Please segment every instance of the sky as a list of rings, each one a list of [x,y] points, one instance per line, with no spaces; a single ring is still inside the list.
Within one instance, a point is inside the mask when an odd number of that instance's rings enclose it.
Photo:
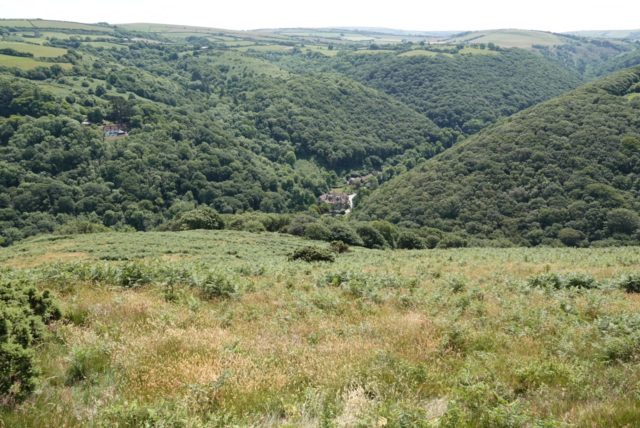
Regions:
[[[240,30],[263,28],[307,27],[375,27],[427,31],[455,31],[506,28],[532,29],[559,32],[586,30],[640,29],[640,0],[510,0],[422,0],[366,0],[225,0],[221,1],[185,0],[0,0],[0,18],[36,18],[64,20],[91,23],[98,22],[121,23],[144,22],[191,25]]]

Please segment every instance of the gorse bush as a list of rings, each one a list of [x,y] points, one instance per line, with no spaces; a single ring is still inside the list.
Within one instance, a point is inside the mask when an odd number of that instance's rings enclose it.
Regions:
[[[300,260],[308,262],[324,261],[329,262],[334,262],[335,258],[334,254],[331,250],[327,249],[310,246],[305,246],[307,247],[298,248],[289,256],[289,260]]]
[[[214,210],[208,207],[201,207],[181,214],[174,220],[169,228],[173,230],[184,230],[205,229],[209,230],[224,229],[224,222],[221,216]]]
[[[45,325],[61,318],[61,312],[48,291],[39,292],[32,286],[18,281],[14,281],[4,278],[0,278],[0,403],[9,404],[26,399],[34,389],[39,372],[35,364],[34,347],[45,335]]]

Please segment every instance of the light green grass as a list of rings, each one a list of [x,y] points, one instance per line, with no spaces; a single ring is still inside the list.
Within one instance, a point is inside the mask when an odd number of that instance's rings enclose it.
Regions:
[[[9,56],[0,54],[0,66],[9,67],[15,67],[26,70],[32,69],[38,67],[49,67],[54,64],[60,65],[63,69],[68,70],[72,68],[72,65],[68,63],[59,63],[41,62],[36,60],[32,58]]]
[[[250,51],[263,52],[289,52],[294,48],[290,46],[276,45],[253,45],[251,46],[243,46],[235,48],[237,51],[244,52]]]
[[[429,51],[429,50],[418,49],[414,49],[400,54],[397,56],[406,57],[424,56],[427,57],[436,57],[440,55],[449,56],[447,57],[452,57],[453,55],[449,53]]]
[[[109,42],[83,42],[82,45],[87,46],[89,46],[97,48],[101,47],[102,48],[113,48],[117,49],[122,48],[127,46],[124,46],[126,45]]]
[[[534,45],[543,45],[548,46],[566,44],[567,40],[558,35],[550,33],[538,31],[518,30],[497,30],[472,32],[463,36],[452,38],[447,41],[450,43],[469,43],[473,44],[486,43],[493,43],[501,47],[510,48],[530,48]]]
[[[355,51],[353,51],[353,54],[369,55],[382,54],[386,54],[396,52],[392,50],[378,49],[359,49]]]
[[[4,41],[0,41],[0,49],[7,48],[13,49],[20,52],[30,53],[37,57],[58,57],[66,54],[67,50],[65,49],[47,46],[36,45],[27,43],[14,42]]]
[[[328,47],[324,46],[305,46],[305,47],[301,49],[305,52],[309,52],[320,53],[326,56],[333,57],[337,55],[338,51],[339,51],[337,47],[333,49],[328,49]]]
[[[487,49],[482,49],[469,46],[467,46],[458,52],[459,54],[474,55],[488,55],[490,56],[499,54],[497,52]]]
[[[35,19],[29,20],[4,20],[0,19],[0,27],[32,28],[47,29],[77,30],[99,32],[114,32],[113,28],[99,25],[95,25],[64,21],[46,20]]]

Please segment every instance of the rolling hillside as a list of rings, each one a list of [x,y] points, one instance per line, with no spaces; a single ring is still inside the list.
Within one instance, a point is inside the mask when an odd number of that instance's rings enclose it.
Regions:
[[[337,74],[303,75],[290,72],[268,62],[243,53],[215,47],[205,50],[188,43],[125,42],[121,34],[115,47],[94,47],[95,39],[52,37],[41,45],[28,42],[22,29],[23,39],[6,45],[28,54],[29,50],[61,49],[69,71],[45,60],[35,69],[24,69],[0,62],[0,151],[2,159],[0,217],[2,243],[6,245],[23,237],[52,230],[78,216],[114,228],[129,227],[146,231],[174,217],[180,211],[203,203],[223,213],[251,211],[280,212],[303,211],[316,203],[318,196],[348,173],[379,170],[433,156],[455,142],[454,132],[439,129],[429,119],[385,94]],[[107,124],[127,130],[125,136],[107,139],[102,128]]]
[[[387,183],[365,200],[356,211],[359,218],[380,218],[439,229],[481,239],[489,239],[522,245],[555,244],[577,245],[638,242],[640,197],[640,67],[626,70],[524,111],[500,122],[409,172]]]

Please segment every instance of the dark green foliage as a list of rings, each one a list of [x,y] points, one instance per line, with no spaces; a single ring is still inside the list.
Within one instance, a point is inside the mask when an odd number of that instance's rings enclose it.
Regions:
[[[400,233],[397,240],[397,248],[402,249],[422,249],[427,247],[424,239],[419,236],[415,233],[410,231],[406,231]]]
[[[568,246],[574,247],[578,247],[583,242],[586,237],[584,233],[578,230],[571,228],[562,228],[558,233],[558,239],[564,244]]]
[[[335,257],[333,253],[328,249],[321,248],[310,246],[297,248],[289,257],[290,260],[301,260],[307,262],[311,262],[322,261],[331,262],[335,261]]]
[[[439,248],[459,248],[466,247],[468,244],[466,240],[462,237],[454,234],[448,234],[438,241],[437,246]]]
[[[121,267],[115,274],[116,282],[121,286],[127,288],[143,285],[150,283],[151,279],[145,267],[141,264],[137,262],[128,262]]]
[[[46,335],[45,325],[61,318],[61,312],[47,291],[40,292],[31,286],[4,278],[0,278],[0,404],[10,404],[22,400],[29,396],[35,387],[39,371],[35,364],[33,347]]]
[[[341,241],[347,244],[351,245],[360,246],[364,245],[362,238],[358,234],[350,224],[335,220],[337,221],[331,221],[326,224],[331,233],[330,239],[333,241]]]
[[[607,228],[612,233],[621,233],[629,235],[635,232],[640,225],[640,218],[637,213],[627,209],[620,208],[609,211],[607,215]]]
[[[175,230],[187,230],[202,229],[209,230],[224,229],[224,222],[220,215],[214,210],[208,207],[203,207],[183,213],[175,220]]]
[[[349,251],[350,249],[348,245],[342,241],[337,240],[339,241],[331,241],[330,246],[331,250],[339,254],[345,253]]]
[[[208,273],[202,281],[198,284],[203,294],[207,298],[231,298],[237,291],[235,286],[223,273]]]
[[[623,277],[616,282],[616,285],[621,288],[625,291],[629,293],[640,293],[640,275],[628,275]]]
[[[310,223],[305,229],[304,236],[309,239],[318,240],[328,241],[332,239],[332,234],[330,230],[326,226],[321,223]]]
[[[56,232],[60,234],[77,234],[96,233],[107,232],[111,230],[102,224],[100,224],[85,220],[73,220],[57,229]]]
[[[357,227],[356,231],[362,240],[364,246],[368,248],[383,249],[388,247],[389,245],[384,237],[377,229],[370,225],[366,224],[362,224]]]
[[[634,178],[640,174],[640,152],[636,143],[640,130],[640,103],[632,96],[640,79],[640,67],[619,73],[517,114],[473,136],[437,157],[386,183],[367,197],[356,207],[355,214],[359,219],[386,219],[396,223],[405,221],[466,237],[518,245],[555,245],[584,246],[598,241],[631,244],[638,242],[638,213],[640,209],[640,182]]]
[[[492,55],[417,56],[405,58],[394,53],[371,55],[345,55],[335,58],[333,62],[323,61],[320,69],[332,69],[347,75],[367,85],[383,91],[428,117],[441,127],[454,129],[467,134],[475,132],[499,118],[513,113],[574,88],[580,84],[580,76],[538,55],[521,50],[505,50]],[[303,65],[293,63],[294,70],[302,69]]]
[[[542,287],[556,289],[582,288],[589,289],[594,289],[600,287],[600,285],[593,277],[583,274],[577,274],[561,275],[552,273],[550,274],[545,274],[533,277],[528,280],[528,285],[532,287]]]

